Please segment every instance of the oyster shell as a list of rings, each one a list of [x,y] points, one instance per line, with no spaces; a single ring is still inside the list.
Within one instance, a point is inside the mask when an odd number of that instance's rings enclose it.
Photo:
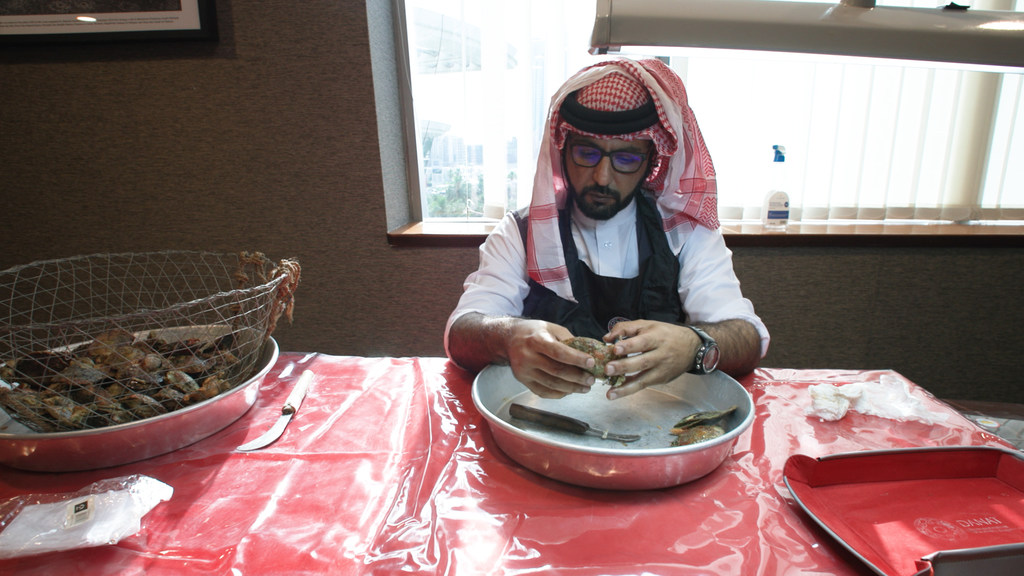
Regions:
[[[620,386],[625,383],[625,375],[617,375],[609,377],[605,374],[605,365],[611,361],[622,358],[623,357],[614,353],[614,345],[605,343],[593,338],[579,336],[563,340],[561,342],[577,350],[590,354],[595,360],[595,365],[590,371],[596,378],[605,380],[612,387]]]
[[[675,429],[672,433],[676,435],[676,439],[672,442],[672,446],[682,446],[694,444],[711,440],[719,437],[725,434],[725,430],[721,426],[715,425],[699,425],[681,429],[676,433]]]
[[[677,437],[673,442],[671,446],[683,446],[715,439],[725,434],[724,420],[738,408],[734,405],[724,410],[716,411],[706,411],[698,412],[688,415],[677,422],[670,432]]]

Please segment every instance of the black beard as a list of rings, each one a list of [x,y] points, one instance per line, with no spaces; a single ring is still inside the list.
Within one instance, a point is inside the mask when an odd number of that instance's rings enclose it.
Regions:
[[[620,200],[617,194],[610,191],[608,187],[604,186],[589,186],[583,189],[583,196],[575,191],[571,189],[573,201],[582,214],[595,220],[609,220],[622,210],[628,206],[640,189],[640,184],[638,184],[631,194]],[[588,194],[595,194],[615,198],[616,202],[608,204],[594,205],[587,202],[581,197]]]

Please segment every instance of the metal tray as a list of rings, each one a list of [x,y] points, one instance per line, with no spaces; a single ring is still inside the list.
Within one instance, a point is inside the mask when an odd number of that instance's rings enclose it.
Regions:
[[[174,451],[203,439],[221,430],[238,419],[255,403],[262,380],[277,361],[279,354],[278,344],[272,337],[263,344],[253,376],[229,391],[194,405],[158,416],[123,424],[94,429],[69,432],[43,433],[34,432],[13,420],[0,408],[0,463],[23,470],[50,472],[64,472],[96,469],[131,463]]]
[[[1017,576],[1024,573],[1024,456],[1020,452],[989,446],[951,446],[943,447],[894,449],[834,454],[816,458],[798,454],[789,456],[782,477],[797,504],[812,520],[880,576]]]
[[[667,384],[648,388],[636,394],[612,401],[606,398],[607,387],[599,383],[586,394],[574,394],[561,399],[544,399],[535,395],[516,379],[508,366],[490,365],[480,372],[474,380],[472,395],[474,403],[487,422],[498,446],[511,458],[530,470],[558,480],[587,487],[623,490],[663,488],[697,480],[716,469],[730,453],[737,440],[754,422],[753,403],[748,392],[733,378],[718,372],[706,376],[686,375]],[[626,443],[550,429],[516,419],[509,416],[509,405],[514,402],[581,419],[595,427],[618,433],[641,435],[640,441]],[[684,416],[697,411],[726,409],[734,405],[738,408],[725,423],[726,435],[694,445],[673,447],[670,428]]]

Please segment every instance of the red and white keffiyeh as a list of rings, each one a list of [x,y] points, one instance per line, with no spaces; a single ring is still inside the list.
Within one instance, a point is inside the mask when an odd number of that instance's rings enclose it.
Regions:
[[[567,196],[567,178],[562,172],[561,149],[569,131],[591,136],[624,139],[651,139],[658,154],[644,186],[655,195],[664,230],[669,231],[684,225],[718,229],[717,194],[714,166],[689,103],[682,80],[661,61],[654,59],[638,61],[619,59],[587,67],[569,79],[552,98],[538,161],[530,210],[530,223],[527,241],[527,269],[529,277],[567,300],[574,301],[558,227],[558,210],[565,207]],[[614,112],[636,108],[653,98],[658,116],[658,123],[634,133],[610,136],[584,132],[568,124],[559,114],[565,97],[578,90],[577,100],[587,108]]]

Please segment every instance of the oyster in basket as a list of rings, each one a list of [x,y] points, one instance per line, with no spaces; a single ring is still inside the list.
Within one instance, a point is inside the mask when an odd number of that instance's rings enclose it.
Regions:
[[[605,365],[611,361],[622,358],[623,357],[614,353],[614,345],[602,342],[593,338],[585,337],[575,337],[563,340],[561,342],[575,349],[590,354],[595,360],[595,365],[590,371],[597,379],[603,379],[611,386],[615,387],[624,384],[625,380],[625,375],[617,375],[609,377],[605,374]]]
[[[134,334],[123,330],[111,330],[78,347],[32,353],[0,363],[0,406],[13,418],[37,432],[60,432],[99,428],[157,416],[209,399],[234,387],[241,376],[237,373],[243,364],[236,355],[235,333],[229,332],[221,336],[172,338],[166,339],[147,333]]]

